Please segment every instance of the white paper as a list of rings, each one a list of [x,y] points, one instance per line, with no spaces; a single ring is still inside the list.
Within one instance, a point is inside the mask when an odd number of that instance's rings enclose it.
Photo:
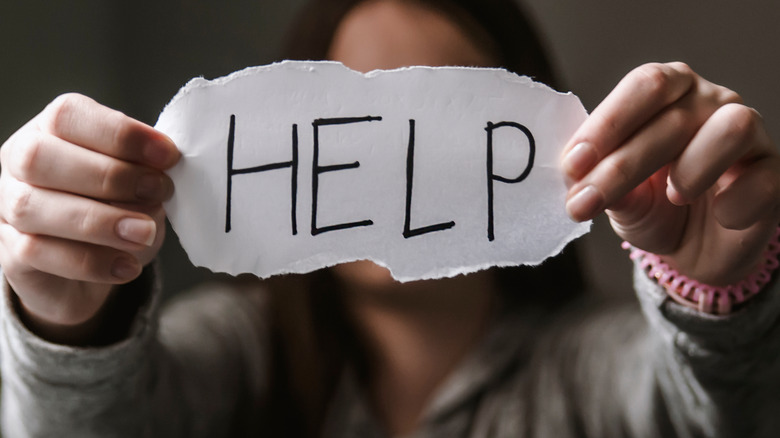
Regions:
[[[193,264],[233,274],[249,272],[264,277],[282,273],[301,273],[347,261],[369,259],[389,268],[395,278],[402,281],[453,276],[490,267],[539,263],[590,229],[590,223],[575,224],[564,212],[566,189],[559,163],[563,146],[587,115],[576,95],[558,93],[544,85],[499,69],[417,67],[361,74],[334,62],[288,62],[249,68],[212,81],[196,78],[181,89],[160,115],[156,128],[169,135],[182,151],[182,159],[169,173],[175,184],[175,196],[165,207],[170,220]],[[489,238],[489,190],[493,189],[493,240]],[[488,159],[488,139],[492,136],[492,161]],[[515,183],[501,181],[517,179],[527,169],[527,177]],[[294,132],[297,136],[297,157],[293,158]],[[414,129],[414,148],[410,155],[410,133]],[[426,232],[432,224],[444,229]],[[406,216],[410,233],[404,236]],[[276,164],[273,169],[257,167]],[[409,175],[412,189],[408,197]]]

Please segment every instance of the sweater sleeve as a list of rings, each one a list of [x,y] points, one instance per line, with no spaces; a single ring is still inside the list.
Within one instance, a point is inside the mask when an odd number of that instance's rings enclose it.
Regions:
[[[117,343],[101,348],[80,348],[49,343],[29,331],[19,319],[11,299],[13,293],[4,281],[3,290],[1,347],[2,361],[2,428],[4,437],[206,437],[258,435],[252,410],[259,409],[266,389],[267,357],[264,347],[267,343],[267,330],[262,313],[262,295],[247,291],[238,291],[226,286],[213,286],[189,293],[167,306],[158,319],[159,288],[153,284],[153,275],[147,273],[122,292],[148,293],[152,289],[149,300],[141,307],[126,337]]]
[[[649,323],[647,356],[654,357],[658,387],[664,398],[672,425],[683,435],[703,436],[752,437],[776,436],[780,430],[780,400],[777,396],[780,390],[780,288],[775,280],[742,309],[726,316],[708,315],[678,304],[668,297],[665,292],[637,266],[634,273],[636,287],[642,309]]]
[[[641,310],[635,305],[594,306],[594,311],[586,311],[580,305],[551,324],[552,328],[539,342],[539,350],[532,362],[530,422],[533,436],[651,437],[775,437],[780,427],[780,362],[780,324],[780,292],[775,281],[743,308],[727,316],[711,316],[677,304],[637,266],[635,274],[635,286]]]

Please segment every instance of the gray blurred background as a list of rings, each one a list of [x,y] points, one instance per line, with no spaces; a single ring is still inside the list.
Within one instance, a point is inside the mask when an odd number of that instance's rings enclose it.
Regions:
[[[270,1],[149,0],[116,2],[101,0],[46,1],[40,0],[0,0],[0,139],[6,138],[58,94],[71,91],[83,93],[152,125],[165,104],[187,80],[194,76],[217,77],[247,66],[265,64],[277,59],[285,30],[304,0]],[[526,0],[527,9],[536,18],[567,88],[579,95],[588,110],[592,110],[630,68],[649,61],[683,60],[703,76],[740,92],[747,103],[763,114],[774,140],[780,139],[780,50],[780,2],[769,0],[746,1],[642,0]],[[609,295],[623,295],[629,283],[629,264],[603,218],[597,221],[595,232],[586,237],[585,252],[589,278],[595,289]],[[170,294],[209,276],[205,270],[191,267],[171,232],[162,255],[166,289]]]

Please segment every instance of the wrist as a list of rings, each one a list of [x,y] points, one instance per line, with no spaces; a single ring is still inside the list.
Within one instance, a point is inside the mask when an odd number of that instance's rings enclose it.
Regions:
[[[109,345],[125,339],[141,308],[149,302],[154,285],[154,267],[150,263],[144,270],[140,276],[131,282],[123,285],[110,285],[105,298],[97,308],[83,319],[70,319],[75,323],[63,323],[59,320],[52,320],[33,312],[27,310],[12,286],[7,281],[9,303],[13,312],[24,326],[37,337],[49,342],[63,345],[96,347]]]
[[[679,272],[663,261],[660,256],[639,249],[632,246],[627,242],[623,242],[622,247],[630,251],[630,258],[638,263],[646,275],[664,288],[668,296],[680,304],[707,313],[724,315],[748,301],[760,292],[763,287],[771,280],[772,274],[780,265],[778,258],[780,254],[780,227],[778,227],[771,241],[763,253],[759,266],[744,278],[732,284],[724,286],[716,286],[702,283]]]
[[[81,316],[77,318],[50,318],[45,315],[35,311],[27,306],[13,289],[10,290],[11,303],[15,312],[24,326],[37,336],[49,342],[65,345],[81,346],[93,344],[96,337],[105,318],[106,304],[114,293],[115,288],[107,291],[104,299],[98,307],[91,311],[83,311]]]

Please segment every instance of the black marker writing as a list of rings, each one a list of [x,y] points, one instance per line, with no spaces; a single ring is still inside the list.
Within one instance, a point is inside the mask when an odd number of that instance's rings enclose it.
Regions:
[[[356,168],[360,166],[358,161],[351,163],[323,166],[319,165],[319,126],[338,125],[376,121],[381,121],[382,117],[367,116],[363,117],[341,118],[315,119],[313,123],[313,134],[314,138],[313,145],[312,178],[312,202],[311,225],[311,232],[312,236],[331,231],[374,225],[372,220],[366,220],[337,224],[321,227],[317,227],[318,193],[318,187],[319,175],[323,173]]]
[[[226,208],[225,231],[227,233],[231,231],[231,220],[232,186],[233,176],[237,175],[255,173],[291,167],[291,226],[293,235],[297,235],[297,185],[298,163],[298,141],[297,124],[292,124],[292,160],[247,168],[233,169],[233,160],[235,136],[235,115],[231,115],[228,138],[227,153],[227,187]]]
[[[494,124],[489,121],[485,129],[487,132],[487,183],[488,205],[488,228],[487,232],[489,241],[495,240],[494,231],[493,188],[493,181],[499,181],[505,183],[518,183],[522,181],[529,175],[534,163],[535,153],[535,141],[531,132],[523,125],[513,122],[504,122]],[[519,176],[513,179],[504,177],[494,174],[493,169],[493,131],[501,127],[512,127],[518,129],[527,137],[529,144],[529,149],[528,160],[525,168]]]
[[[414,160],[415,134],[415,119],[409,119],[409,140],[407,152],[406,173],[406,191],[405,214],[403,236],[406,238],[414,237],[428,233],[445,230],[454,227],[455,223],[454,221],[447,222],[411,229],[411,211],[413,184]]]

